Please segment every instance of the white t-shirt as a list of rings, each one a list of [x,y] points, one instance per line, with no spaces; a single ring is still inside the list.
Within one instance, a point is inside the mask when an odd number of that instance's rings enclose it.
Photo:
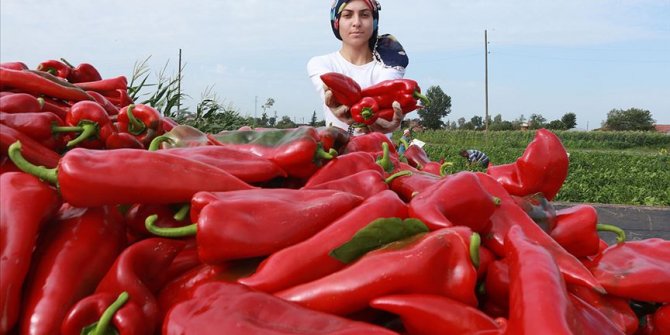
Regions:
[[[342,56],[339,51],[320,56],[316,56],[310,59],[307,64],[307,70],[309,77],[320,96],[323,102],[324,96],[323,83],[320,78],[321,75],[330,72],[337,72],[350,77],[359,84],[362,89],[373,85],[385,80],[389,80],[403,78],[405,71],[389,67],[385,67],[380,63],[374,60],[364,65],[356,65],[351,63]],[[348,125],[336,118],[324,102],[323,107],[326,126],[336,126],[343,129],[348,129]],[[354,135],[360,134],[355,131]]]

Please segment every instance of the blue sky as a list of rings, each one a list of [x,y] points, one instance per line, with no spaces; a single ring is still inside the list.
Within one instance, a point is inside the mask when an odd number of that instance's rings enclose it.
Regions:
[[[537,0],[465,0],[453,1],[435,0],[397,1],[381,0],[380,33],[393,33],[404,46],[411,60],[405,77],[417,80],[424,90],[438,84],[452,99],[452,113],[444,119],[451,121],[485,114],[484,78],[484,30],[488,30],[489,50],[489,114],[511,120],[537,113],[551,121],[569,112],[577,114],[578,129],[598,128],[610,110],[635,107],[650,110],[657,123],[670,125],[670,1],[666,0],[567,0],[559,1]],[[0,5],[0,58],[1,62],[22,61],[33,67],[43,60],[65,58],[74,63],[87,62],[96,66],[104,77],[130,76],[135,63],[148,58],[154,79],[164,66],[168,75],[176,74],[179,48],[186,66],[182,88],[192,98],[185,103],[193,106],[209,87],[224,104],[234,107],[243,115],[260,115],[262,103],[271,96],[277,102],[268,112],[291,116],[297,121],[308,121],[315,110],[321,120],[321,103],[306,75],[305,64],[310,57],[335,51],[340,47],[328,26],[330,0],[286,0],[282,1],[238,0],[175,1],[171,0],[124,1],[44,0],[1,0]]]

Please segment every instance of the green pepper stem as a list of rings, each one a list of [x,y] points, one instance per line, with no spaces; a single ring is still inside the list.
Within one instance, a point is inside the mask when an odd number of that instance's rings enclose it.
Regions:
[[[124,291],[118,297],[103,313],[100,318],[95,327],[88,335],[105,335],[111,333],[109,328],[115,314],[129,299],[129,296],[128,292]]]
[[[71,68],[74,68],[74,66],[65,59],[64,58],[60,58],[61,61],[65,64]]]
[[[58,185],[57,168],[50,169],[43,166],[38,166],[33,164],[29,162],[22,156],[21,151],[21,145],[20,141],[16,141],[8,147],[8,156],[16,166],[23,171],[34,176],[38,177],[40,179],[45,180],[54,185]]]
[[[81,124],[82,130],[78,137],[68,142],[66,145],[67,148],[72,148],[76,146],[86,140],[94,136],[97,136],[98,132],[98,124],[90,122],[86,122]]]
[[[85,129],[83,127],[71,126],[52,126],[51,130],[53,134],[54,133],[62,133],[77,132],[81,132]]]
[[[412,175],[412,172],[408,170],[403,170],[389,176],[386,178],[385,179],[385,183],[388,184],[392,182],[395,179],[402,176],[407,176]]]
[[[37,100],[40,106],[40,110],[42,110],[44,106],[45,102],[44,98],[40,97],[38,97]]]
[[[374,111],[373,113],[372,108],[366,107],[362,109],[361,114],[364,120],[368,120],[374,116]]]
[[[390,155],[389,146],[387,142],[383,142],[382,145],[383,154],[381,158],[377,160],[377,165],[378,163],[382,167],[385,172],[389,173],[393,171],[394,167],[392,162],[390,158]]]
[[[476,269],[477,268],[478,268],[480,264],[480,255],[479,250],[481,243],[481,238],[479,234],[475,232],[473,232],[470,239],[470,255],[472,262]]]
[[[136,107],[134,106],[136,105],[132,104],[127,107],[126,113],[128,117],[128,132],[134,135],[139,135],[143,133],[146,128],[146,125],[140,120],[135,117],[132,111]]]
[[[452,166],[453,166],[453,163],[451,162],[444,162],[440,167],[440,171],[439,169],[440,175],[441,176],[445,176],[447,173],[447,169]]]
[[[424,95],[417,91],[415,91],[413,95],[415,97],[413,98],[419,99],[422,103],[423,106],[428,106],[430,105],[430,101],[428,97]]]
[[[617,243],[621,243],[626,241],[626,235],[624,230],[616,226],[607,224],[597,224],[596,227],[599,232],[602,231],[612,232],[617,234]]]
[[[178,221],[183,221],[189,213],[190,211],[190,204],[187,203],[180,207],[180,209],[174,214],[173,218]]]
[[[336,157],[337,156],[337,152],[333,149],[332,148],[327,152],[325,151],[321,145],[320,144],[315,153],[315,160],[321,159],[330,160]]]
[[[154,214],[147,217],[145,221],[145,226],[148,231],[153,234],[158,236],[174,238],[190,236],[196,235],[197,231],[197,224],[191,224],[186,226],[173,228],[165,228],[156,226],[155,223],[158,218],[157,214]]]
[[[167,142],[171,144],[175,144],[175,141],[167,135],[162,135],[154,138],[151,142],[148,148],[148,151],[155,151],[159,149],[160,149],[160,145],[164,142]]]
[[[502,200],[498,197],[493,196],[492,198],[492,202],[493,201],[495,206],[498,207],[502,204]]]

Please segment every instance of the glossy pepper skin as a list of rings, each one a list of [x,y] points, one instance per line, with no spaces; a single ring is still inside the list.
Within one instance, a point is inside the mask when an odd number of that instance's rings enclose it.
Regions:
[[[0,123],[17,130],[29,136],[38,142],[55,151],[59,151],[64,147],[63,138],[58,134],[54,132],[54,128],[61,127],[65,124],[63,120],[55,114],[50,112],[24,113],[13,114],[0,112]]]
[[[352,119],[359,125],[370,125],[374,123],[378,117],[379,106],[376,100],[370,97],[364,97],[359,101],[350,107],[350,111]]]
[[[351,193],[366,199],[371,197],[389,188],[388,184],[394,179],[412,173],[408,171],[398,172],[398,173],[385,178],[384,174],[373,170],[363,170],[346,177],[326,182],[308,187],[304,187],[301,189],[324,189],[337,190]]]
[[[338,152],[344,147],[351,137],[346,130],[338,127],[327,126],[317,127],[317,132],[321,143],[322,143],[324,150],[328,152],[331,148]]]
[[[0,68],[0,87],[11,87],[22,91],[28,93],[40,95],[44,95],[65,100],[77,101],[86,100],[92,100],[94,99],[83,90],[57,77],[45,72],[29,70],[14,70],[7,68]]]
[[[111,293],[99,293],[87,297],[79,301],[73,308],[69,310],[61,325],[60,332],[61,335],[85,335],[92,334],[92,331],[85,332],[99,321],[103,315],[118,298],[118,295]],[[120,335],[135,335],[152,334],[148,323],[141,307],[135,301],[127,301],[119,309],[114,312],[111,322],[107,329]]]
[[[310,187],[335,180],[340,179],[364,170],[369,170],[376,171],[380,173],[384,172],[381,166],[377,164],[375,156],[368,152],[351,152],[351,153],[340,155],[332,159],[312,175],[306,182],[304,187]]]
[[[68,125],[81,128],[81,133],[67,143],[68,148],[86,144],[90,147],[99,149],[104,147],[104,144],[107,138],[117,130],[114,127],[111,119],[107,113],[101,105],[94,101],[81,101],[74,104],[66,116],[65,121]]]
[[[125,76],[117,76],[117,77],[102,79],[93,81],[83,82],[78,82],[74,85],[86,91],[95,91],[101,93],[110,92],[114,92],[118,89],[127,90],[127,80]]]
[[[341,104],[350,107],[360,101],[361,97],[361,86],[351,78],[343,74],[336,72],[322,74],[320,77],[322,81],[333,93],[333,97]]]
[[[470,259],[469,247],[459,232],[445,228],[417,236],[406,241],[392,243],[383,248],[372,251],[339,271],[312,281],[274,293],[280,298],[294,302],[308,308],[338,315],[345,315],[364,309],[373,299],[386,295],[404,293],[442,294],[471,306],[477,306],[475,288],[477,273]]]
[[[606,317],[610,320],[623,332],[627,334],[634,334],[638,328],[639,324],[638,318],[626,299],[607,294],[605,295],[601,294],[582,286],[572,285],[568,285],[569,292],[595,308]]]
[[[269,335],[304,334],[354,335],[355,334],[388,335],[397,333],[375,325],[355,321],[304,308],[265,293],[253,291],[238,284],[218,282],[203,285],[196,290],[192,299],[180,303],[170,310],[165,320],[162,333],[166,335],[179,334],[196,334],[200,335],[219,334],[236,334],[240,335],[257,334]]]
[[[94,292],[99,282],[114,262],[116,258],[126,245],[125,228],[120,214],[114,207],[73,208],[65,204],[59,213],[59,218],[44,231],[32,265],[33,269],[24,289],[24,305],[21,318],[21,334],[53,334],[59,332],[61,323],[69,308],[81,299]]]
[[[234,149],[250,153],[270,159],[280,166],[292,178],[307,179],[327,161],[338,155],[332,149],[329,153],[323,150],[317,130],[313,127],[302,126],[297,128],[289,129],[253,130],[226,131],[208,136],[209,140],[217,145],[228,146]]]
[[[25,157],[36,164],[49,168],[53,168],[57,166],[61,156],[59,153],[49,148],[43,144],[35,140],[26,134],[4,124],[0,124],[0,153],[4,156],[8,156],[9,148],[12,144],[18,141],[22,143],[22,150]]]
[[[491,230],[483,239],[483,244],[500,257],[505,257],[505,237],[514,226],[520,227],[527,238],[547,249],[555,259],[566,281],[572,284],[584,285],[601,292],[606,292],[603,287],[586,267],[575,257],[563,248],[546,233],[527,215],[525,211],[515,204],[514,200],[501,184],[485,173],[477,173],[484,188],[500,199],[500,204],[491,216]]]
[[[421,90],[417,82],[411,79],[402,78],[398,79],[386,80],[361,90],[361,95],[365,97],[373,97],[379,103],[380,109],[389,108],[394,101],[400,103],[401,109],[406,113],[410,112],[418,108],[417,104],[417,100],[421,100],[425,106],[429,103],[428,98],[421,94]]]
[[[443,178],[431,173],[427,173],[413,168],[407,164],[401,163],[400,166],[400,170],[407,170],[412,172],[411,174],[403,177],[394,179],[390,184],[390,188],[398,194],[405,202],[409,203],[412,199],[416,195],[440,181]]]
[[[666,286],[670,281],[670,241],[657,238],[650,238],[644,240],[623,242],[610,246],[594,259],[589,268],[601,285],[606,289],[609,294],[635,300],[649,302],[661,302],[666,303],[670,302],[670,293]]]
[[[329,252],[346,242],[358,231],[374,220],[381,218],[407,218],[407,207],[394,192],[386,190],[366,200],[358,206],[345,214],[327,227],[305,240],[282,249],[272,254],[261,263],[253,275],[237,280],[238,282],[254,289],[271,293],[275,292],[325,276],[345,267],[345,264],[330,256]]]
[[[398,294],[376,298],[369,303],[371,307],[396,314],[400,317],[405,328],[409,334],[423,335],[440,334],[446,334],[463,335],[483,333],[494,335],[504,333],[506,323],[503,319],[495,320],[476,308],[441,295],[419,294]]]
[[[600,238],[598,234],[599,231],[609,231],[617,234],[619,243],[625,241],[625,232],[619,228],[611,225],[598,224],[598,216],[597,212],[593,206],[585,204],[580,204],[574,206],[556,211],[556,225],[549,235],[569,252],[579,258],[596,255],[600,248]]]
[[[567,153],[559,138],[552,132],[546,129],[541,129],[536,132],[535,138],[529,144],[522,155],[513,163],[501,165],[492,165],[488,167],[487,173],[503,185],[510,194],[518,196],[523,196],[540,192],[549,200],[553,199],[559,191],[567,177],[569,161]]]
[[[489,219],[497,207],[497,199],[482,186],[479,179],[475,173],[463,171],[459,173],[446,177],[413,197],[409,204],[409,216],[421,220],[432,230],[459,225],[466,226],[479,233],[485,233],[491,228]]]
[[[62,327],[73,329],[84,327],[98,319],[100,315],[91,320],[80,315],[95,315],[91,309],[97,305],[95,301],[107,300],[110,294],[115,298],[124,291],[128,293],[130,305],[122,307],[119,312],[127,308],[131,308],[133,304],[138,306],[140,311],[140,319],[133,315],[133,320],[138,318],[142,325],[126,323],[119,320],[124,329],[117,329],[122,334],[136,326],[147,331],[142,334],[153,335],[155,330],[160,329],[160,312],[155,295],[167,281],[163,271],[184,247],[184,242],[180,241],[158,238],[150,238],[138,242],[126,248],[116,259],[114,263],[99,283],[94,293],[75,304],[69,312],[64,321]],[[85,308],[81,305],[90,306]]]
[[[213,265],[201,263],[169,281],[158,293],[157,298],[161,313],[161,319],[164,319],[169,310],[174,306],[184,301],[191,299],[195,290],[203,284],[215,281],[222,281],[224,276],[231,266],[225,263],[217,265]]]
[[[287,177],[287,174],[280,166],[270,159],[225,146],[207,145],[203,146],[182,148],[171,148],[160,151],[169,154],[189,158],[198,161],[217,167],[248,183],[256,183],[267,182],[278,177]]]
[[[96,68],[92,65],[88,63],[79,63],[76,67],[61,57],[61,61],[70,67],[71,69],[69,76],[67,77],[68,81],[72,83],[89,82],[101,80],[102,78],[100,74]]]
[[[48,60],[38,64],[36,70],[41,71],[47,72],[51,74],[60,78],[67,79],[71,72],[71,68],[64,63],[58,60]]]
[[[2,298],[0,302],[0,333],[8,333],[14,326],[18,319],[22,301],[21,297],[23,284],[30,267],[39,232],[47,220],[51,219],[60,206],[60,200],[56,190],[32,176],[21,172],[7,172],[0,175],[0,227],[0,243],[1,247],[0,262],[0,294]]]
[[[163,229],[165,233],[148,229],[153,233],[168,237],[196,235],[200,259],[205,263],[214,264],[229,260],[261,256],[265,256],[306,239],[313,235],[362,202],[362,198],[348,193],[331,190],[260,189],[256,190],[221,192],[218,200],[212,201],[204,206],[197,217],[197,223],[183,228]]]
[[[595,333],[604,334],[621,334],[619,330],[601,314],[599,319],[589,319],[584,315],[589,313],[579,310],[586,307],[580,304],[575,306],[568,292],[558,267],[550,253],[546,249],[526,238],[521,227],[512,227],[505,239],[505,246],[509,264],[510,286],[510,294],[508,334],[591,334]],[[543,308],[537,308],[539,303]]]
[[[0,96],[0,112],[9,113],[38,113],[43,111],[44,99],[37,98],[31,94],[25,93],[14,93]]]
[[[162,134],[162,118],[159,112],[154,108],[148,105],[142,104],[131,104],[122,108],[121,108],[117,116],[118,124],[118,128],[120,132],[126,132],[133,135],[142,143],[143,143],[147,148],[155,137]]]
[[[53,184],[58,184],[63,199],[74,206],[83,207],[137,203],[156,204],[167,204],[188,202],[195,193],[206,190],[215,191],[223,191],[245,189],[251,189],[251,186],[222,170],[200,162],[159,152],[131,149],[103,150],[93,150],[77,148],[67,152],[61,159],[56,169],[46,169],[32,165],[21,156],[21,143],[15,143],[9,150],[9,156],[16,165],[24,171],[28,170]],[[118,162],[123,162],[123,169],[119,169]]]
[[[369,133],[351,138],[341,153],[344,154],[361,151],[376,154],[382,151],[382,143],[387,143],[389,146],[390,153],[397,156],[397,152],[395,146],[387,136],[382,133],[378,132]]]
[[[421,147],[417,145],[406,145],[407,148],[403,155],[407,159],[407,163],[411,166],[420,170],[429,163],[431,162],[430,158],[429,158],[427,153]]]

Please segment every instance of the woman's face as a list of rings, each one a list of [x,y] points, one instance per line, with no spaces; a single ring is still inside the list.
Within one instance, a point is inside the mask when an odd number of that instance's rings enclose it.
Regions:
[[[353,46],[360,46],[368,44],[368,40],[372,37],[373,29],[373,12],[363,0],[353,0],[348,2],[341,14],[339,21],[339,32],[343,42]]]

